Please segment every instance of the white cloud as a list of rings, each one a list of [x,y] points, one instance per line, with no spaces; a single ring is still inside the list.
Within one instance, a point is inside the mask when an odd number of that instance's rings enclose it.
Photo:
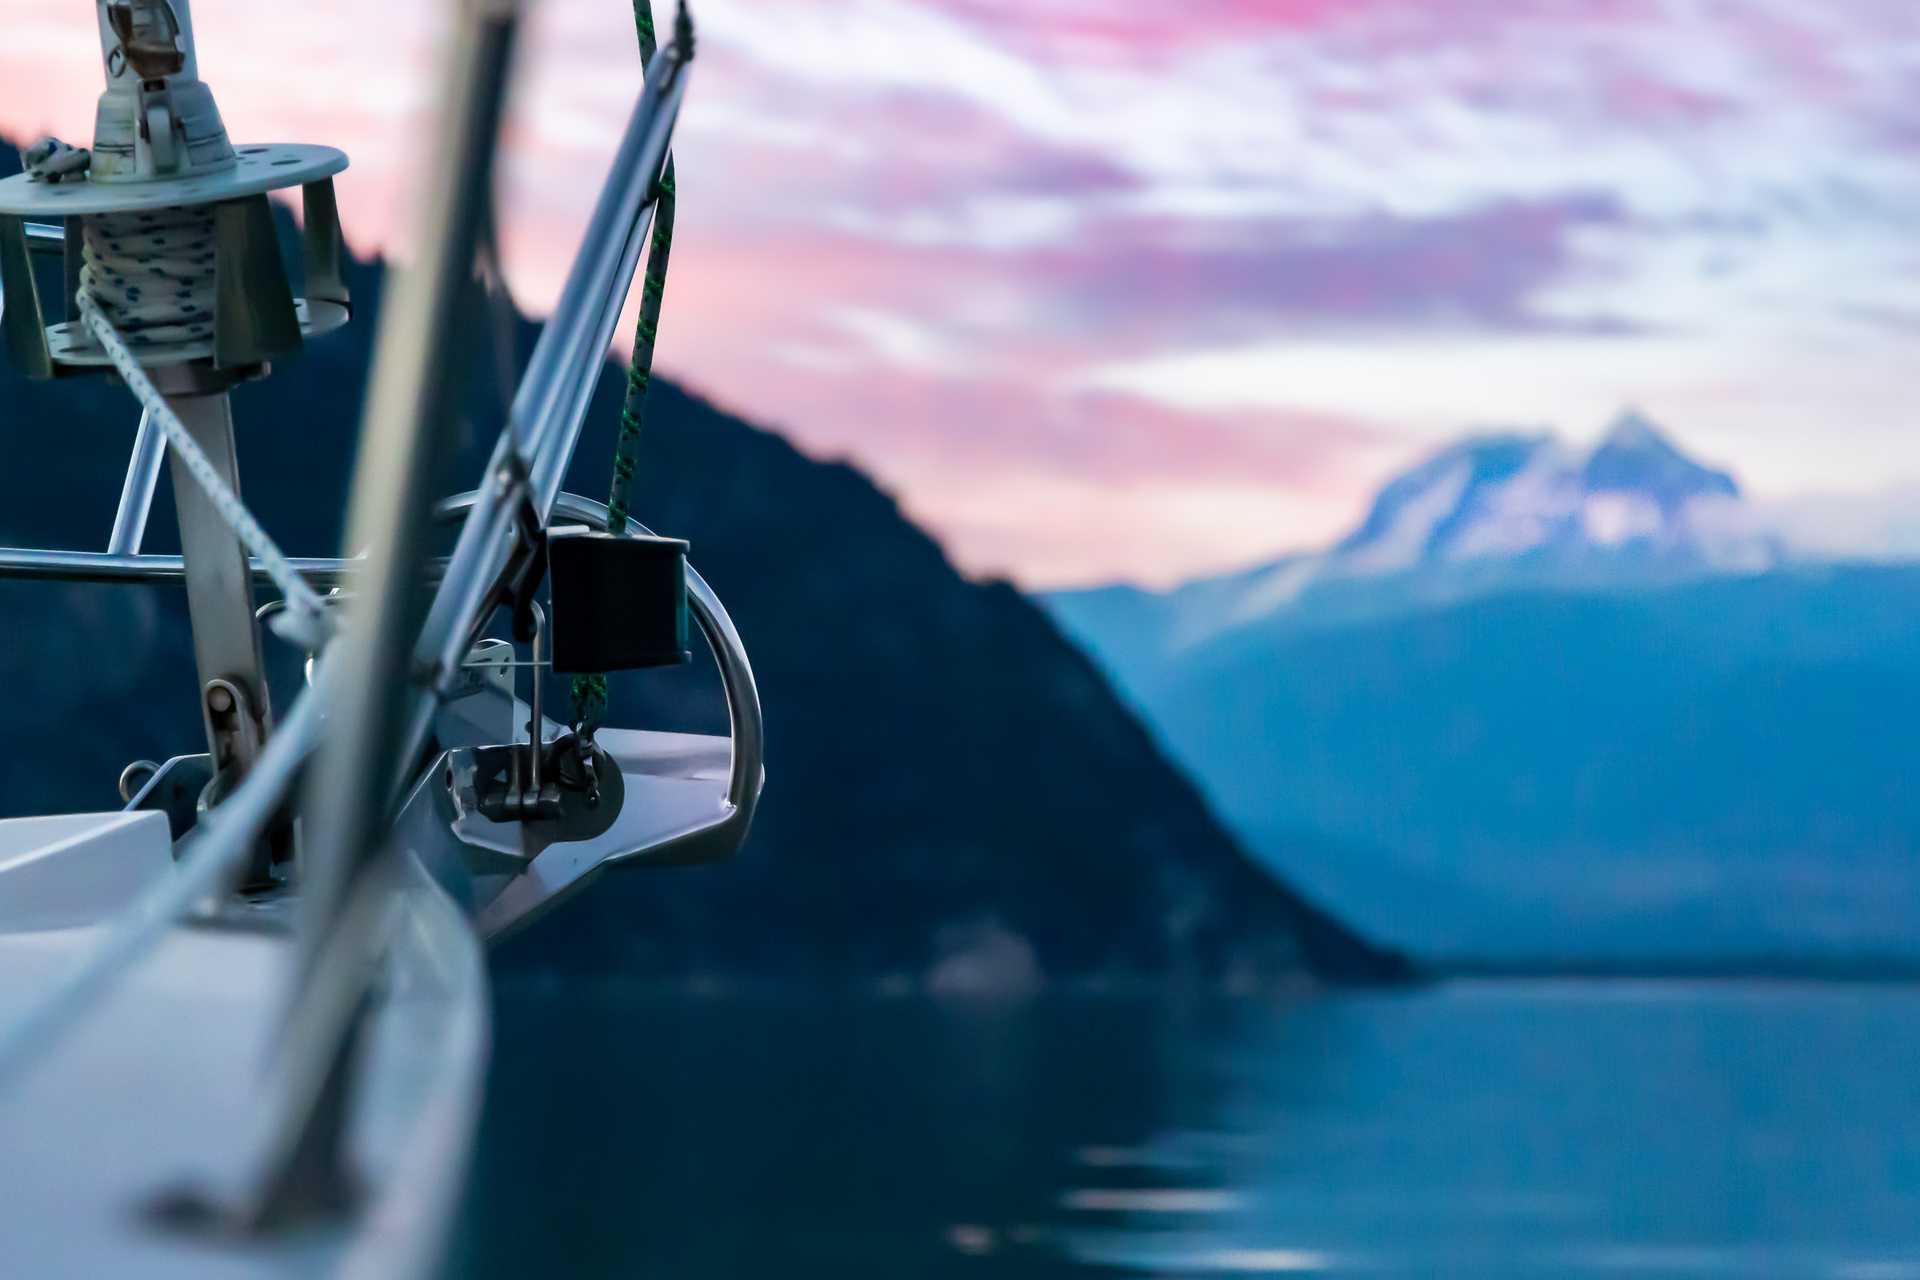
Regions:
[[[864,307],[843,306],[828,309],[827,318],[843,330],[859,339],[874,355],[895,366],[947,376],[958,376],[966,373],[969,362],[964,354],[931,327],[901,314]]]
[[[1070,387],[1128,391],[1187,411],[1306,410],[1392,423],[1431,444],[1471,426],[1546,423],[1577,434],[1592,430],[1628,403],[1643,405],[1708,457],[1731,460],[1751,487],[1770,494],[1824,488],[1858,491],[1920,474],[1920,435],[1912,414],[1907,361],[1893,342],[1825,350],[1699,335],[1599,338],[1559,336],[1398,336],[1363,342],[1324,340],[1277,341],[1103,364],[1072,378]]]
[[[1082,387],[1122,388],[1202,412],[1254,406],[1313,410],[1443,437],[1472,422],[1551,422],[1578,433],[1636,400],[1764,491],[1867,490],[1920,472],[1920,433],[1908,410],[1920,169],[1912,92],[1920,79],[1920,6],[1880,0],[1647,0],[1627,16],[1581,17],[1588,5],[1356,5],[1319,29],[1276,24],[1109,57],[1041,56],[993,25],[946,12],[935,0],[705,0],[695,5],[703,45],[683,129],[685,250],[676,264],[676,311],[694,327],[793,367],[846,372],[846,404],[822,403],[804,431],[856,416],[862,370],[993,371],[1029,378],[1036,415]],[[1246,241],[1272,219],[1449,218],[1497,204],[1560,206],[1573,193],[1595,194],[1627,216],[1572,230],[1564,269],[1521,302],[1537,316],[1624,318],[1644,331],[1621,337],[1412,332],[1392,315],[1294,336],[1300,317],[1275,313],[1264,341],[1195,352],[1192,319],[1229,305],[1203,281],[1177,306],[1126,312],[1128,259],[1114,252],[1112,320],[1098,339],[1059,330],[1060,278],[1018,269],[1024,250],[1069,243],[1094,251],[1115,227],[1164,247]],[[359,246],[391,247],[410,194],[444,8],[379,0],[337,0],[318,23],[305,10],[241,0],[196,0],[205,69],[238,134],[340,143],[356,161],[341,188],[349,233]],[[937,466],[917,474],[879,431],[859,451],[937,523],[959,532],[969,564],[1004,553],[1051,576],[1148,564],[1154,573],[1327,533],[1332,511],[1351,515],[1368,476],[1345,476],[1313,494],[1079,485],[1050,508],[1010,486],[955,492]],[[517,291],[535,306],[547,300],[599,184],[639,78],[628,9],[599,0],[547,0],[530,8],[502,176]],[[0,0],[0,129],[86,132],[99,73],[89,10],[40,0]],[[990,250],[975,277],[917,291],[877,269],[818,296],[820,325],[796,331],[788,306],[758,307],[762,283],[728,278],[726,245],[816,234],[822,223],[866,242],[882,267],[918,249]],[[889,119],[877,104],[899,93],[935,96],[1005,123],[1009,134],[1132,176],[1134,188],[956,189],[904,171],[942,157],[937,130]],[[1138,530],[1138,546],[1073,539],[1071,508]],[[725,370],[734,353],[688,350],[684,373]],[[745,406],[785,410],[778,395],[714,383]],[[1502,244],[1455,246],[1497,274]],[[1662,117],[1661,93],[1703,108]]]
[[[1920,560],[1920,485],[1862,494],[1813,494],[1773,500],[1760,505],[1761,516],[1797,551],[1818,558],[1854,558],[1874,560]]]
[[[1021,250],[1066,242],[1083,223],[1088,210],[1083,202],[1056,196],[981,196],[970,198],[957,205],[937,208],[921,207],[898,213],[877,213],[859,206],[844,203],[825,210],[821,217],[828,226],[862,235],[919,247],[949,246],[997,251]]]

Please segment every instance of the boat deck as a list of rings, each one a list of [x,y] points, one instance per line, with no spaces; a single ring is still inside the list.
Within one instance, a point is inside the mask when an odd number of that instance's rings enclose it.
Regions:
[[[459,1189],[486,1052],[484,972],[470,928],[446,897],[415,867],[396,907],[394,957],[370,1041],[349,1139],[368,1193],[363,1210],[345,1219],[251,1239],[163,1223],[154,1210],[162,1198],[192,1191],[229,1201],[246,1186],[266,1111],[262,1086],[285,997],[292,936],[269,919],[256,925],[219,922],[178,925],[57,1037],[0,1084],[0,1221],[10,1274],[218,1277],[315,1272],[379,1275],[417,1272],[421,1250],[434,1248]],[[0,1026],[57,984],[105,936],[104,922],[144,885],[171,872],[162,820],[139,839],[112,841],[94,866],[71,845],[62,850],[67,879],[54,885],[0,847]],[[86,920],[74,873],[95,888],[95,914]]]

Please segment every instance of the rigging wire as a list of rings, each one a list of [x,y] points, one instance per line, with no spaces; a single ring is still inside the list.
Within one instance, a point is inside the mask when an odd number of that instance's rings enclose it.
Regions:
[[[198,485],[203,489],[220,518],[254,557],[287,601],[288,610],[271,624],[281,635],[311,650],[320,649],[332,630],[325,606],[226,481],[143,370],[127,342],[83,280],[83,286],[76,295],[80,315],[121,376]]]
[[[652,372],[653,358],[673,238],[676,190],[674,158],[669,151],[657,186],[653,233],[642,282],[641,299],[613,459],[606,529],[615,536],[624,536]],[[589,737],[607,706],[607,682],[604,674],[577,675],[570,684],[574,727]],[[634,16],[643,70],[653,62],[658,42],[649,0],[634,0]],[[692,44],[689,20],[683,2],[676,18],[675,40],[684,50]]]

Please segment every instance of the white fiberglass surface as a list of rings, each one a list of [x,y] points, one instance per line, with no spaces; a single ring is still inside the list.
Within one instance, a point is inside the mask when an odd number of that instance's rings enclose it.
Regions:
[[[24,932],[83,928],[98,923],[124,907],[144,887],[171,869],[171,842],[167,818],[159,812],[114,812],[0,820],[0,936]]]

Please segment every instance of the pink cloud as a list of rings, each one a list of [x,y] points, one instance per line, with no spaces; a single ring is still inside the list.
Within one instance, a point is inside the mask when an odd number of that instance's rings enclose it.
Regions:
[[[1143,399],[1117,395],[1076,395],[1038,403],[1024,384],[933,381],[879,369],[863,373],[858,417],[843,418],[845,376],[837,373],[749,360],[717,372],[720,403],[786,427],[798,444],[818,457],[871,457],[876,434],[891,441],[876,474],[912,514],[939,535],[963,570],[986,574],[1014,574],[1030,586],[1065,585],[1121,576],[1141,582],[1168,583],[1189,572],[1239,565],[1354,518],[1351,492],[1378,472],[1378,458],[1404,451],[1407,443],[1383,427],[1324,414],[1267,412],[1225,415],[1182,413]]]
[[[682,135],[680,224],[661,365],[823,455],[852,456],[899,493],[966,566],[1047,582],[1216,568],[1330,534],[1350,517],[1387,456],[1419,447],[1362,403],[1332,412],[1184,412],[1138,398],[1076,392],[1087,371],[1204,348],[1311,338],[1363,344],[1391,379],[1393,343],[1442,333],[1474,341],[1661,333],[1665,294],[1691,301],[1704,286],[1683,274],[1730,242],[1768,244],[1768,262],[1808,281],[1795,313],[1843,315],[1856,333],[1899,312],[1872,289],[1905,262],[1880,243],[1920,200],[1911,172],[1913,78],[1888,51],[1920,35],[1920,7],[1854,0],[1809,8],[1775,0],[1680,5],[1664,0],[1202,0],[1177,5],[1077,0],[792,0],[764,7],[713,0]],[[335,0],[324,23],[244,0],[195,0],[204,63],[236,138],[336,142],[354,156],[339,192],[353,245],[402,255],[415,156],[429,112],[439,6]],[[639,79],[627,10],[600,0],[549,0],[532,10],[500,177],[515,293],[536,311],[551,302]],[[86,136],[99,77],[87,7],[0,0],[0,130]],[[1719,306],[1732,330],[1750,311],[1731,293]]]
[[[1193,0],[1179,5],[1117,4],[1086,0],[1050,5],[1025,4],[1015,0],[943,0],[940,7],[1031,52],[1051,57],[1081,57],[1171,50],[1190,45],[1269,34],[1275,30],[1315,29],[1362,19],[1369,13],[1403,6],[1379,0]]]

